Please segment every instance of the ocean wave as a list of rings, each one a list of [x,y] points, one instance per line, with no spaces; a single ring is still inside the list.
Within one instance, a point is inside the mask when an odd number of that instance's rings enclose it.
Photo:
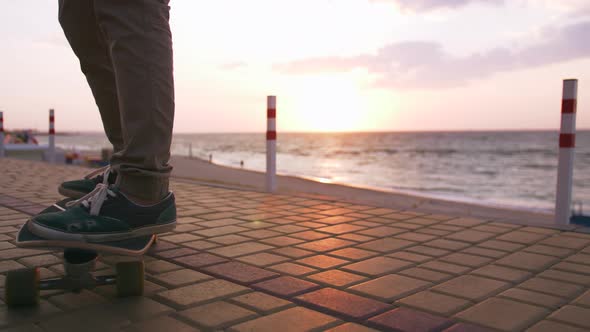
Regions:
[[[412,149],[408,150],[404,150],[403,152],[407,153],[420,154],[430,154],[445,155],[458,153],[459,151],[455,149]]]
[[[457,188],[445,187],[423,187],[401,186],[391,186],[392,189],[397,190],[402,190],[420,192],[436,192],[457,193],[465,193],[465,191],[461,189]]]
[[[497,150],[489,150],[473,151],[476,152],[483,153],[502,156],[512,156],[524,154],[540,154],[546,156],[552,156],[557,154],[557,150],[549,149],[543,149],[529,148],[527,149],[519,149]]]
[[[473,172],[476,174],[482,175],[495,176],[499,173],[498,172],[493,170],[484,170],[486,169],[480,170],[477,169]]]
[[[542,164],[526,164],[522,166],[525,168],[533,169],[546,170],[555,170],[556,168],[556,166],[554,165]]]

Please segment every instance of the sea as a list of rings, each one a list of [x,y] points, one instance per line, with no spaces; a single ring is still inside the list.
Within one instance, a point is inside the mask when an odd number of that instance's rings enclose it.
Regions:
[[[463,132],[381,132],[359,133],[279,133],[277,141],[277,173],[304,177],[323,182],[346,184],[465,202],[473,202],[494,206],[550,212],[554,209],[556,186],[558,154],[558,131],[467,131]],[[227,133],[199,134],[174,134],[171,154],[209,159],[218,164],[244,168],[264,172],[266,159],[266,142],[264,133]],[[577,131],[573,186],[573,200],[576,209],[586,207],[586,215],[590,210],[590,130]],[[56,145],[67,150],[97,150],[110,146],[103,133],[80,133],[56,137]],[[39,137],[41,143],[47,138]]]

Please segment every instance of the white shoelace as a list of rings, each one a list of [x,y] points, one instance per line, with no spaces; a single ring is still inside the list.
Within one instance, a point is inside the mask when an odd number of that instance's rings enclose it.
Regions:
[[[66,206],[69,207],[80,204],[87,208],[90,208],[90,215],[94,216],[98,215],[103,204],[109,196],[112,197],[116,197],[117,195],[114,191],[110,190],[109,187],[108,180],[110,172],[110,168],[111,167],[107,166],[100,169],[104,171],[103,176],[103,182],[98,184],[91,192],[82,197],[77,200],[73,201],[67,203]],[[96,170],[93,175],[100,174]],[[91,173],[88,175],[92,177]]]
[[[107,172],[110,173],[110,165],[106,165],[106,166],[99,168],[95,170],[84,176],[84,179],[90,179],[99,174],[103,174],[104,179],[105,178],[108,178],[108,176]]]

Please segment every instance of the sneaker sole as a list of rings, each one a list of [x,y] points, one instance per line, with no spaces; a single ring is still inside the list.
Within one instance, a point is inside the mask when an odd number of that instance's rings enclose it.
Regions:
[[[169,232],[175,229],[176,225],[176,220],[169,223],[147,226],[135,229],[131,231],[123,233],[106,233],[92,234],[68,233],[42,226],[29,220],[26,225],[32,233],[40,237],[50,240],[59,240],[81,242],[90,242],[95,243],[119,241],[145,236]]]

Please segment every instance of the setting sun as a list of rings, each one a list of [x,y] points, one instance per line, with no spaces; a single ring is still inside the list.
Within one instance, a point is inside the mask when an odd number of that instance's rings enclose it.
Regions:
[[[286,114],[282,114],[289,123],[289,127],[300,127],[310,131],[351,131],[357,129],[367,116],[367,101],[357,83],[352,79],[344,78],[340,75],[304,76],[290,82],[289,95],[283,108]]]

